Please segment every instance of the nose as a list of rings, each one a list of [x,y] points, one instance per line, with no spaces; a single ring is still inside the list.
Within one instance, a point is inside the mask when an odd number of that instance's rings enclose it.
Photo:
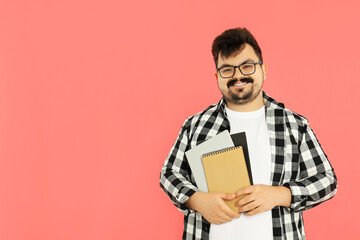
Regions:
[[[235,68],[235,72],[233,77],[239,79],[244,76],[241,72],[240,70],[240,66],[239,66]]]

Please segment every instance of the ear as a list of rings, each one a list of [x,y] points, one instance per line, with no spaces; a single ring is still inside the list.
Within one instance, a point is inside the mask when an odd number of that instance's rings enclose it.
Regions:
[[[267,64],[262,64],[262,68],[264,77],[264,81],[265,80],[267,76],[266,75],[268,69]]]
[[[218,74],[219,73],[215,72],[215,77],[218,81]]]

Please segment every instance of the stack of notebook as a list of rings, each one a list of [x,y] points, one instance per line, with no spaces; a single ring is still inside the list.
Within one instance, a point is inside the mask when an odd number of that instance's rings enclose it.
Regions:
[[[225,131],[198,145],[185,153],[192,172],[194,176],[196,184],[199,190],[203,192],[213,192],[234,193],[241,188],[252,184],[252,178],[245,132],[241,133],[230,135],[228,131]],[[240,197],[230,201],[225,201],[230,208],[237,212],[238,210],[234,204],[242,197]]]

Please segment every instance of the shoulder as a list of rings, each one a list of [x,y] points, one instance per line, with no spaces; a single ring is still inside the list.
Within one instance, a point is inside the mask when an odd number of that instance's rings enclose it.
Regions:
[[[191,131],[195,128],[200,125],[202,125],[207,122],[212,123],[210,122],[214,122],[217,117],[218,113],[220,112],[220,108],[223,100],[221,99],[217,104],[213,104],[209,106],[205,109],[191,116],[186,119],[183,125],[183,131]]]
[[[289,109],[285,108],[284,107],[284,112],[286,117],[289,122],[294,123],[295,123],[301,126],[305,126],[309,124],[309,122],[307,118]]]
[[[302,132],[306,127],[309,123],[308,119],[302,115],[287,108],[286,108],[284,103],[282,103],[278,102],[269,96],[264,93],[264,97],[267,102],[267,106],[274,109],[279,115],[281,114],[284,118],[286,124],[288,128],[294,129],[298,130]]]

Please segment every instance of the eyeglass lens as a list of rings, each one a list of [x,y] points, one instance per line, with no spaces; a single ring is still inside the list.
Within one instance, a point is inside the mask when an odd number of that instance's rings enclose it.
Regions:
[[[240,70],[243,75],[250,75],[254,73],[255,71],[255,64],[251,63],[247,64],[244,64],[239,66]],[[236,67],[231,66],[227,67],[224,67],[220,69],[220,73],[222,77],[231,77],[234,75]]]

